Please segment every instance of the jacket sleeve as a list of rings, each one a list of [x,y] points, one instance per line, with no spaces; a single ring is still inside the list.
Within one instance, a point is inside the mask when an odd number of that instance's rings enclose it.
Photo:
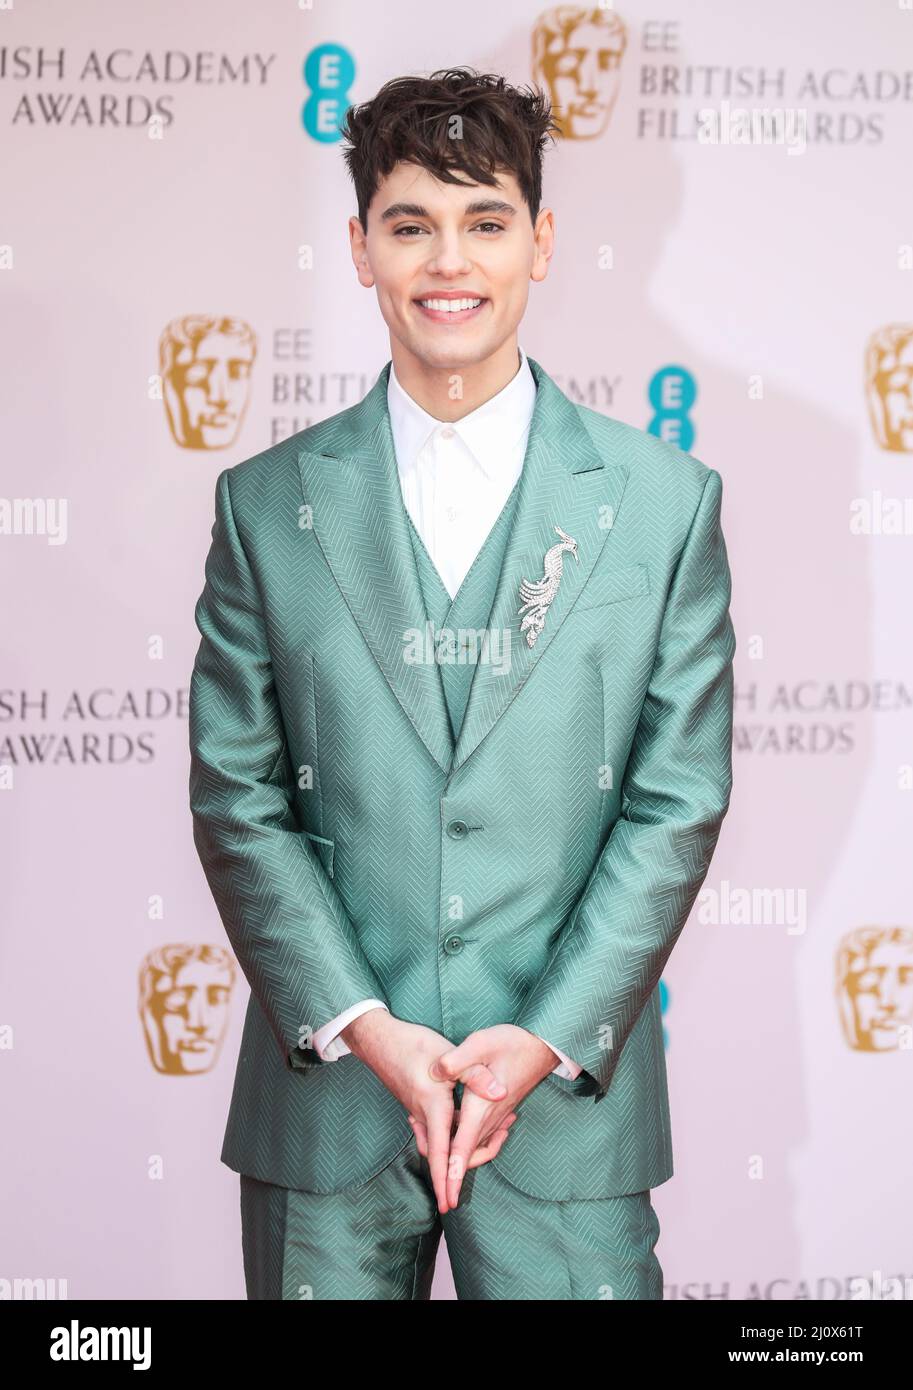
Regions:
[[[195,846],[234,953],[270,1025],[286,1067],[298,1069],[320,1062],[311,1045],[313,1030],[354,1003],[369,997],[386,1002],[385,993],[361,948],[356,932],[314,849],[291,810],[294,785],[274,683],[259,592],[234,521],[228,475],[227,469],[217,477],[212,541],[205,567],[205,585],[194,612],[201,639],[191,677],[189,713],[190,763],[189,793]]]
[[[669,588],[657,653],[621,787],[621,810],[571,918],[559,936],[545,968],[524,1001],[514,1023],[555,1041],[584,1068],[574,1092],[604,1098],[629,1034],[657,984],[707,872],[730,799],[735,636],[729,613],[731,579],[721,524],[722,477],[711,468]]]

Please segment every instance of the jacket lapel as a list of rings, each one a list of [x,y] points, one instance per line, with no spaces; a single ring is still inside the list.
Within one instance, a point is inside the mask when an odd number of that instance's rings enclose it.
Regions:
[[[299,461],[304,499],[312,508],[312,527],[336,582],[386,680],[429,752],[445,773],[451,767],[453,740],[440,674],[427,638],[425,610],[403,503],[386,400],[389,362],[366,397],[338,420],[315,429],[320,451],[300,450]],[[418,631],[424,635],[423,660],[407,660],[409,635]]]
[[[606,463],[597,451],[574,406],[538,363],[527,357],[538,388],[515,511],[487,629],[509,635],[510,659],[507,669],[486,661],[476,666],[452,765],[453,772],[473,753],[516,696],[544,656],[584,588],[608,538],[627,480],[627,468],[621,463]],[[542,579],[546,552],[560,541],[555,524],[578,542],[578,563],[565,551],[563,577],[545,618],[544,627],[532,649],[520,629],[520,581]]]
[[[304,500],[311,506],[314,532],[335,580],[393,692],[431,755],[445,772],[455,771],[474,751],[511,703],[551,644],[584,587],[607,540],[628,477],[623,463],[606,463],[595,448],[575,408],[536,361],[527,357],[538,388],[513,522],[487,628],[510,636],[510,664],[481,661],[476,666],[455,751],[440,674],[429,650],[419,662],[406,660],[408,634],[425,629],[426,617],[400,485],[386,398],[389,362],[361,403],[314,429],[314,448],[298,452]],[[559,541],[555,524],[578,542],[579,564],[565,551],[564,574],[536,644],[530,649],[520,629],[520,582],[542,578],[545,553]]]

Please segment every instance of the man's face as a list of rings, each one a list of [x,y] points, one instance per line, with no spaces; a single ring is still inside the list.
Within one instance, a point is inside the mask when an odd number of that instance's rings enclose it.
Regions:
[[[483,362],[516,334],[527,304],[530,280],[544,280],[553,243],[553,218],[549,209],[541,209],[534,228],[515,176],[503,170],[496,186],[443,184],[419,166],[401,162],[381,184],[370,205],[366,238],[357,217],[349,220],[353,256],[362,285],[376,287],[381,312],[392,336],[425,367],[460,368]],[[456,312],[425,307],[421,302],[436,298],[480,300],[479,305]]]

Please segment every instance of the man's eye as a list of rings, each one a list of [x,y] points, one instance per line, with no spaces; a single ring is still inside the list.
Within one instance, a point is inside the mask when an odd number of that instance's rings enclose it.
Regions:
[[[401,226],[394,231],[394,235],[400,237],[407,239],[412,239],[415,234],[424,234],[425,229],[412,224]],[[505,230],[504,225],[489,221],[477,225],[476,230],[485,230],[487,234],[496,234]]]

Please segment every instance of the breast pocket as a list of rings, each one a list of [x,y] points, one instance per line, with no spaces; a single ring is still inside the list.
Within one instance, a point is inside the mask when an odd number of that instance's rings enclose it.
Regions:
[[[636,564],[621,568],[609,569],[602,573],[594,572],[575,605],[573,611],[577,612],[648,594],[650,590],[649,572],[646,564]]]

